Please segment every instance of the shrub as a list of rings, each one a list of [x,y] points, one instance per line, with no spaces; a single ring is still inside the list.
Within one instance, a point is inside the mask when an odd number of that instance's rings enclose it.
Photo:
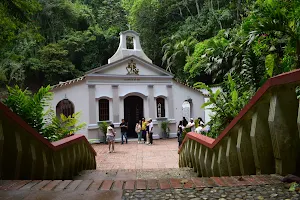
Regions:
[[[216,138],[234,118],[248,102],[253,95],[253,91],[250,90],[246,91],[242,91],[237,89],[236,84],[232,78],[230,74],[229,74],[227,79],[224,85],[225,90],[222,92],[218,89],[214,94],[211,89],[203,83],[200,82],[195,84],[195,87],[201,89],[205,89],[209,92],[209,96],[210,96],[208,101],[201,106],[204,108],[207,106],[211,106],[207,109],[211,109],[214,114],[211,117],[211,121],[207,123],[211,128],[211,131],[205,134],[210,137]]]
[[[45,115],[49,114],[49,111],[45,113],[44,110],[45,107],[49,106],[49,102],[52,98],[53,94],[50,92],[51,88],[50,86],[42,87],[34,94],[27,90],[21,90],[17,85],[13,87],[7,86],[8,92],[8,97],[2,102],[7,106],[15,113],[18,115],[26,122],[38,132],[42,134],[45,123]]]
[[[99,129],[104,135],[106,138],[107,129],[109,125],[108,123],[104,121],[105,122],[101,122],[98,124],[99,128]]]
[[[78,124],[80,115],[80,113],[75,113],[71,116],[66,117],[63,114],[58,117],[57,118],[53,109],[49,108],[50,104],[49,103],[53,96],[53,92],[50,92],[51,88],[50,86],[40,88],[37,93],[33,94],[29,91],[27,89],[23,90],[17,86],[13,87],[8,87],[8,97],[2,102],[7,106],[15,113],[21,117],[26,123],[31,126],[44,137],[51,142],[59,140],[81,129],[85,126],[85,123]],[[46,107],[48,110],[44,111]]]
[[[168,137],[169,135],[170,130],[169,125],[169,121],[162,121],[161,124],[161,128],[163,132],[163,134],[167,135],[165,136]]]
[[[50,141],[56,141],[64,138],[73,134],[79,130],[80,130],[86,126],[86,124],[84,123],[79,124],[80,113],[78,112],[76,113],[75,113],[71,116],[66,117],[63,113],[58,117],[52,115],[52,119],[50,124],[45,127],[43,131],[43,136]]]

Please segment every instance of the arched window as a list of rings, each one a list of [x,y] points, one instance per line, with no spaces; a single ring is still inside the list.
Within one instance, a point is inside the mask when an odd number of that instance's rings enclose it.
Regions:
[[[99,102],[99,121],[108,121],[109,119],[109,100],[105,99],[100,99]]]
[[[165,117],[165,102],[164,98],[158,98],[156,99],[157,111],[157,117]]]
[[[67,99],[64,99],[62,100],[57,104],[56,109],[56,116],[60,116],[60,114],[64,114],[66,117],[71,116],[74,114],[74,106],[72,102]]]

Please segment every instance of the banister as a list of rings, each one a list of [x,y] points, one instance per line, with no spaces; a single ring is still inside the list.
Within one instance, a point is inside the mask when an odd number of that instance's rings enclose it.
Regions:
[[[75,175],[82,170],[93,169],[97,168],[95,159],[96,153],[84,135],[78,134],[73,135],[52,143],[47,140],[18,116],[2,103],[0,101],[0,178],[11,179],[70,179]]]
[[[92,147],[84,135],[80,134],[77,134],[70,136],[57,141],[51,143],[54,151],[57,151],[69,145],[71,145],[78,142],[79,141],[83,141],[88,144],[89,144],[88,146],[92,152],[93,152],[95,156],[97,155],[96,151]]]
[[[273,77],[267,80],[265,84],[261,87],[251,99],[249,102],[239,113],[231,122],[222,132],[216,139],[211,138],[200,134],[194,133],[189,133],[187,134],[188,138],[194,139],[209,148],[212,148],[218,144],[222,138],[226,136],[226,135],[238,122],[255,104],[263,95],[268,90],[272,87],[280,85],[290,84],[291,83],[296,83],[294,84],[300,83],[300,69],[299,69],[291,71]],[[187,138],[185,138],[182,143],[181,146],[183,145]],[[178,151],[180,152],[181,147]]]
[[[300,107],[299,102],[296,98],[295,88],[300,82],[300,69],[284,73],[269,79],[256,93],[249,102],[220,134],[216,139],[211,138],[197,133],[187,133],[178,151],[180,160],[179,163],[180,167],[191,166],[197,171],[199,176],[208,176],[212,175],[217,176],[238,175],[268,173],[277,173],[283,175],[287,173],[294,173],[300,170],[300,136],[298,131],[300,131]],[[193,153],[193,149],[188,148],[198,149],[199,153]],[[197,143],[189,142],[189,140]],[[288,140],[289,144],[285,144]]]
[[[53,149],[53,147],[49,141],[48,141],[43,137],[35,130],[30,126],[19,116],[13,112],[6,106],[1,102],[0,103],[0,113],[1,111],[5,113],[6,117],[8,117],[12,120],[18,124],[25,130],[35,137],[35,138],[41,142],[45,145],[52,149]]]

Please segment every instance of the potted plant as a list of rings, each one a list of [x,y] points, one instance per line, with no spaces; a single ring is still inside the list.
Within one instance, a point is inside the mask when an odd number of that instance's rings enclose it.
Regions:
[[[107,144],[106,138],[107,130],[107,129],[109,125],[107,122],[100,122],[99,124],[98,122],[99,130],[104,134],[103,139],[104,143]]]
[[[163,138],[168,138],[169,136],[170,129],[169,126],[169,121],[162,121],[161,124],[161,126]]]

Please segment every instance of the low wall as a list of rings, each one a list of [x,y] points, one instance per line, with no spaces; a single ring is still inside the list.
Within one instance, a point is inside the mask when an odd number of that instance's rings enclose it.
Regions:
[[[17,115],[0,102],[0,179],[39,179],[43,180],[48,179],[54,180],[55,179],[70,179],[75,175],[82,170],[93,169],[97,168],[95,159],[96,153],[95,151],[83,135],[77,134],[58,141],[51,143],[44,138]]]

